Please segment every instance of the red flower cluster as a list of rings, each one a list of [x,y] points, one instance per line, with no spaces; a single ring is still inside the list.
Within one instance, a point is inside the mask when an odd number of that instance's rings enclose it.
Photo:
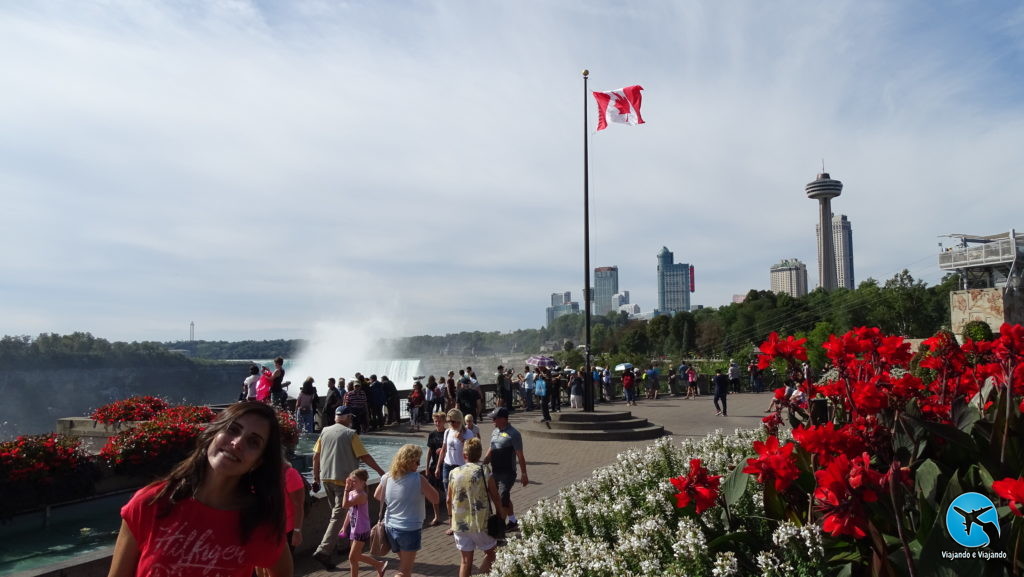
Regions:
[[[822,346],[833,365],[838,368],[843,376],[862,378],[866,375],[889,371],[891,367],[904,365],[911,359],[910,344],[904,342],[903,338],[886,336],[876,327],[857,327],[839,337],[832,335]]]
[[[99,407],[89,416],[95,421],[106,424],[125,422],[144,421],[152,419],[155,415],[167,409],[168,403],[161,398],[150,396],[135,396]]]
[[[831,336],[823,346],[840,378],[812,388],[831,401],[833,422],[818,426],[798,425],[791,434],[801,450],[813,457],[810,466],[816,482],[812,500],[821,517],[822,529],[834,537],[844,536],[861,539],[867,536],[871,513],[866,505],[878,501],[880,491],[912,486],[913,473],[910,467],[901,467],[895,456],[906,447],[892,445],[898,433],[909,438],[920,419],[954,428],[954,410],[969,405],[989,379],[1008,396],[1013,408],[1024,413],[1024,367],[1024,327],[1004,324],[998,337],[989,342],[970,342],[960,346],[950,333],[941,333],[924,341],[919,366],[932,372],[925,380],[906,371],[894,378],[893,369],[905,369],[911,359],[910,346],[900,337],[888,337],[875,328],[859,327],[841,336]],[[759,457],[748,459],[743,472],[756,475],[760,483],[772,483],[780,494],[799,476],[803,461],[794,459],[792,443],[781,447],[776,435],[777,419],[764,420],[771,434],[766,443],[755,442],[753,447]],[[802,343],[772,334],[760,348],[762,355],[759,365],[765,368],[778,358],[793,364]],[[1024,479],[1006,478],[991,485],[994,492],[1008,501],[1013,514],[1024,517]],[[987,413],[995,406],[993,397],[986,397],[981,410]],[[892,521],[878,518],[875,525],[881,527]],[[931,453],[933,459],[942,457],[941,448]],[[878,459],[873,469],[870,454]]]
[[[817,487],[814,493],[815,502],[819,511],[823,514],[822,529],[833,536],[846,535],[859,539],[867,535],[867,518],[864,504],[877,501],[883,475],[872,469],[866,452],[860,456],[850,459],[844,454],[832,459],[824,469],[815,472]]]
[[[215,413],[207,406],[199,406],[183,405],[168,408],[156,415],[152,420],[163,423],[169,423],[171,424],[178,423],[203,424],[211,422],[215,417]]]
[[[298,426],[294,418],[289,412],[277,409],[277,418],[281,433],[281,442],[284,447],[293,447],[297,444],[299,436]]]
[[[1008,478],[993,482],[992,489],[1001,497],[1009,501],[1010,510],[1017,516],[1024,516],[1024,477],[1018,479]]]
[[[11,482],[24,481],[50,483],[57,477],[72,474],[87,462],[88,457],[81,447],[81,441],[76,437],[52,433],[43,435],[19,436],[15,440],[0,443],[0,480]]]
[[[118,469],[146,473],[163,472],[188,455],[202,429],[201,424],[191,423],[175,423],[159,421],[148,421],[123,431],[110,438],[101,451],[99,456]]]
[[[677,500],[676,508],[685,509],[692,501],[695,505],[695,513],[700,514],[714,505],[719,493],[719,487],[721,480],[721,476],[709,475],[707,468],[703,466],[701,459],[692,459],[690,463],[690,470],[687,475],[671,478],[670,481],[679,492],[675,495]]]
[[[776,491],[781,492],[788,488],[800,475],[792,457],[792,453],[795,446],[789,442],[780,448],[779,439],[775,436],[769,436],[766,442],[756,441],[752,445],[759,457],[747,459],[747,466],[743,469],[744,473],[757,474],[757,480],[763,484],[773,480]]]
[[[769,436],[777,436],[779,428],[783,423],[781,415],[779,411],[776,411],[762,418],[762,422]]]
[[[101,458],[121,471],[143,473],[158,473],[166,470],[185,457],[192,449],[199,434],[216,415],[209,407],[188,405],[169,407],[164,399],[148,396],[130,398],[105,405],[94,412],[92,418],[105,423],[132,421],[140,423],[111,437],[100,453]]]
[[[761,353],[758,364],[758,369],[765,369],[771,366],[772,361],[777,358],[782,358],[794,363],[807,360],[806,344],[807,338],[797,339],[791,335],[780,341],[777,332],[772,332],[768,337],[766,341],[760,345],[759,349]]]
[[[793,429],[792,436],[804,450],[816,457],[816,463],[820,466],[826,466],[836,457],[840,455],[850,456],[862,453],[865,448],[865,443],[856,426],[852,424],[843,425],[838,428],[830,422],[824,425],[816,426],[805,426],[801,425]]]

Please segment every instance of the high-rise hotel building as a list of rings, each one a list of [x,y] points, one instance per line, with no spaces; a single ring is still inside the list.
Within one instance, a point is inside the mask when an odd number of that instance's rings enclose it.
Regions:
[[[618,274],[618,270],[617,266],[607,266],[594,268],[594,314],[602,316],[617,308],[613,304],[613,296],[619,292]]]
[[[799,259],[786,259],[770,267],[771,292],[788,294],[793,297],[801,297],[807,294],[808,290],[807,271],[806,265]]]
[[[854,264],[851,224],[846,215],[833,215],[831,220],[832,242],[836,274],[837,288],[855,289]],[[816,234],[820,243],[821,234],[820,225],[816,225]]]
[[[657,272],[658,282],[658,308],[660,312],[671,314],[677,312],[690,310],[690,293],[693,289],[692,276],[694,268],[685,263],[674,263],[674,254],[664,246],[657,256],[658,262]]]

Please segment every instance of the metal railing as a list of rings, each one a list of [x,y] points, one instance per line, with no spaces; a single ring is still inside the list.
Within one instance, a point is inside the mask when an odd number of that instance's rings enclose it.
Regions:
[[[983,265],[1000,264],[1010,264],[1017,256],[1018,248],[1015,239],[1008,238],[998,240],[985,244],[963,248],[955,248],[939,254],[939,267],[945,270],[953,270]]]

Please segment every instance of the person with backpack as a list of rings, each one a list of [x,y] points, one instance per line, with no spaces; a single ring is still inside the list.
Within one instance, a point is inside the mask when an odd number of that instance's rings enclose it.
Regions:
[[[249,376],[243,381],[242,390],[239,400],[242,401],[257,401],[257,388],[260,377],[260,369],[255,365],[250,365]]]
[[[636,400],[635,381],[633,372],[631,369],[627,369],[622,376],[622,382],[626,404],[636,406]]]
[[[345,378],[340,378],[340,391],[336,383],[335,378],[328,378],[328,390],[323,401],[320,413],[320,429],[329,426],[333,421],[334,411],[337,407],[342,405],[342,397],[345,384]]]
[[[314,385],[314,379],[310,375],[304,382],[296,401],[296,406],[295,417],[303,433],[311,435],[314,431],[314,416],[319,404],[319,400]]]

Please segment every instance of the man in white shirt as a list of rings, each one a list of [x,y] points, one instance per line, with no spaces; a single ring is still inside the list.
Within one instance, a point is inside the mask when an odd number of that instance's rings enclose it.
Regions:
[[[523,386],[523,390],[525,410],[531,411],[534,410],[534,402],[533,404],[536,374],[528,365],[525,369],[526,373],[524,377]]]

